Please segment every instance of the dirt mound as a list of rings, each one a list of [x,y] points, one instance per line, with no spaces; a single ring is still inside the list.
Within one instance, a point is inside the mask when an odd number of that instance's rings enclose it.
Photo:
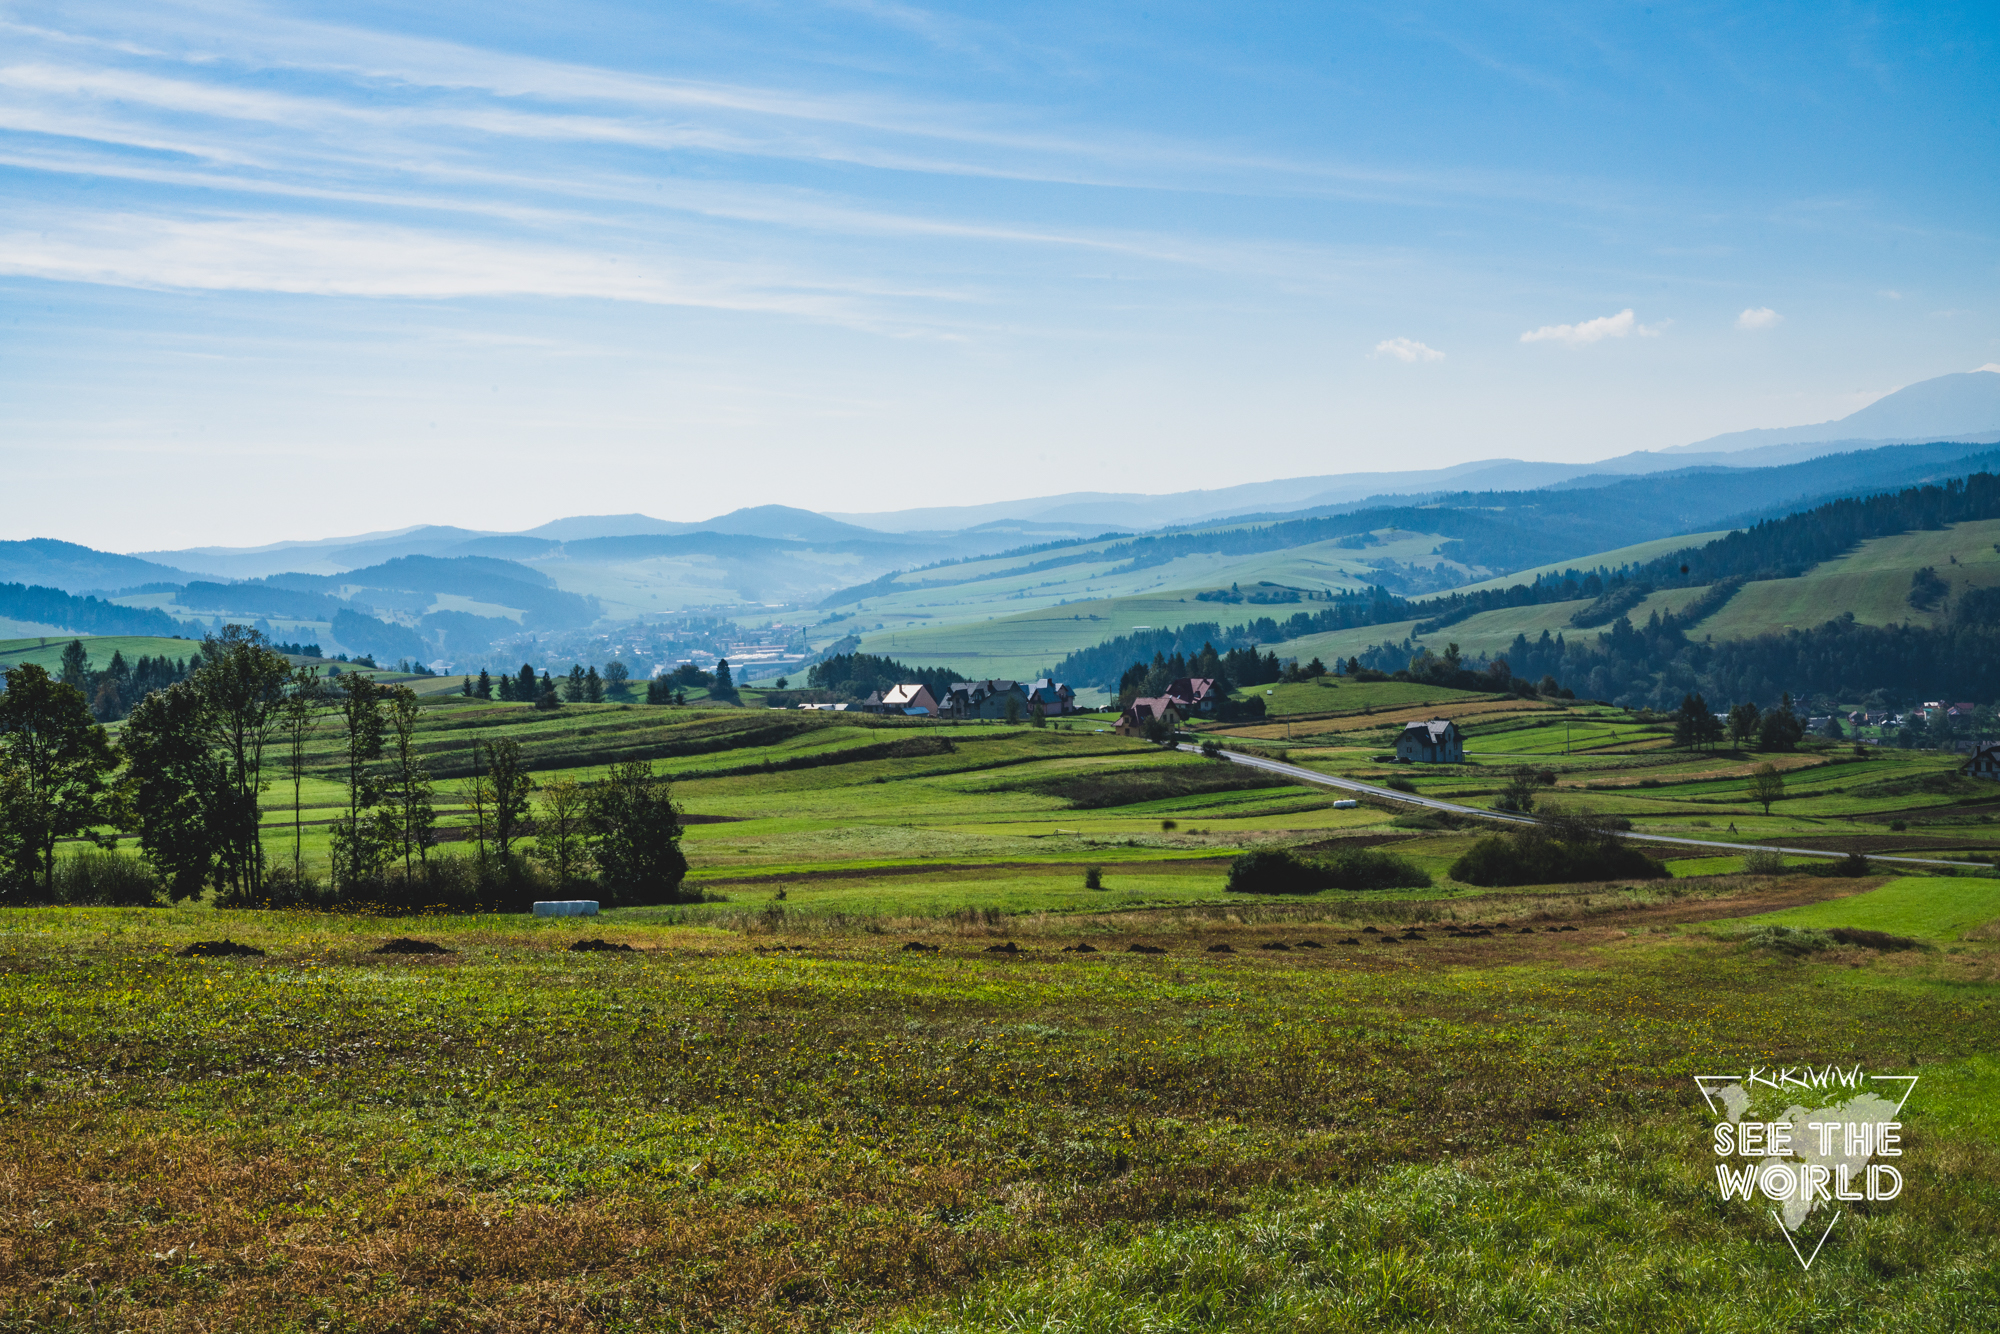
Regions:
[[[568,947],[570,952],[634,952],[633,947],[627,944],[609,942],[600,938],[577,941]]]
[[[1227,944],[1214,944],[1207,947],[1207,952],[1212,953],[1234,953],[1233,947]]]
[[[187,958],[241,957],[264,957],[267,953],[259,948],[223,939],[222,940],[193,942],[175,953],[174,957]]]
[[[1021,952],[1019,947],[1015,942],[1009,941],[1004,944],[988,946],[984,951],[990,953],[1015,954]]]
[[[1082,943],[1063,947],[1062,952],[1087,953],[1098,953],[1097,948],[1086,943]]]
[[[454,952],[434,942],[404,937],[396,937],[369,953],[380,955],[446,955]]]
[[[1869,929],[1839,927],[1829,929],[1827,934],[1838,943],[1891,952],[1923,948],[1919,940]]]
[[[1337,943],[1344,946],[1358,946],[1361,942],[1354,937],[1340,939]]]
[[[903,952],[937,952],[939,947],[933,944],[911,941],[904,944],[901,948]]]
[[[1381,932],[1376,928],[1371,926],[1362,929],[1362,934],[1378,935]]]
[[[1289,951],[1292,947],[1286,942],[1264,942],[1259,945],[1260,949],[1272,951]]]
[[[1403,943],[1400,939],[1393,936],[1384,935],[1379,937],[1376,943],[1384,945]]]
[[[1165,948],[1135,943],[1129,946],[1127,952],[1138,954],[1160,955],[1168,952]]]
[[[1323,944],[1316,940],[1301,940],[1295,944],[1294,948],[1305,949],[1313,949],[1315,950],[1324,948]]]

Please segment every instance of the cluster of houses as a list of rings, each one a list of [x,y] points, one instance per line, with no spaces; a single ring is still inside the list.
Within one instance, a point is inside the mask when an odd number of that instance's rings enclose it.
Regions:
[[[877,714],[959,720],[1028,720],[1034,716],[1059,717],[1076,711],[1074,690],[1065,683],[1046,678],[1028,682],[994,679],[951,684],[941,700],[923,683],[902,683],[872,694],[857,703],[818,704],[808,703],[797,706],[805,710],[853,711]]]

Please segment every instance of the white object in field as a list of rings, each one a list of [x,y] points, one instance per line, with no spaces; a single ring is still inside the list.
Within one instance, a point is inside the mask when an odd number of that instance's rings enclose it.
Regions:
[[[1351,799],[1344,799],[1333,802],[1333,809],[1352,809],[1358,807],[1358,801]]]
[[[568,900],[566,901],[536,901],[533,906],[534,916],[541,917],[596,916],[599,911],[599,901],[591,900]]]

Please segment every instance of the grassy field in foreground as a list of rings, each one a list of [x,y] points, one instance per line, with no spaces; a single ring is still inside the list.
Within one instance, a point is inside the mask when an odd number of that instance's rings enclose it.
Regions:
[[[396,920],[206,910],[15,910],[0,920],[0,1324],[13,1329],[832,1329],[1684,1329],[1779,1330],[1963,1330],[2000,1322],[2000,1154],[1980,1115],[1997,1097],[1994,947],[1798,962],[1671,930],[1673,923],[1796,900],[1802,882],[1733,881],[1697,900],[1624,898],[1588,887],[1468,906],[1536,930],[1385,945],[1324,909],[1253,920],[1183,910],[930,924],[921,955],[863,925],[796,933],[783,921],[719,931],[619,913],[586,923],[474,917]],[[1750,1063],[1852,1061],[1899,1071],[1913,1062],[1940,1090],[1906,1112],[1905,1198],[1846,1218],[1808,1279],[1760,1211],[1717,1200],[1692,1074]],[[182,945],[225,936],[267,951],[261,958],[178,959]],[[422,937],[451,954],[373,953],[392,934]],[[585,936],[635,946],[632,953],[575,953]]]
[[[570,920],[151,909],[6,909],[0,933],[0,1330],[1245,1330],[1950,1330],[2000,1327],[2000,954],[1992,880],[1745,876],[1729,851],[1678,860],[1676,879],[1481,890],[1449,878],[1482,826],[1379,799],[1335,810],[1335,794],[1107,733],[1098,717],[1040,729],[752,709],[509,705],[434,699],[418,735],[453,831],[474,741],[517,740],[539,783],[645,757],[675,775],[694,880],[713,900]],[[1231,743],[1481,806],[1526,770],[1541,802],[1593,804],[1646,830],[1871,852],[2000,854],[1993,789],[1955,775],[1951,756],[1812,748],[1784,756],[1673,751],[1658,726],[1602,706],[1420,700],[1358,685],[1283,689],[1360,706],[1359,726]],[[1850,1213],[1807,1278],[1761,1211],[1719,1201],[1693,1075],[1755,1063],[1848,1063],[1924,1076],[1907,1116],[1906,1197]],[[1274,899],[1223,892],[1229,860],[1247,847],[1393,850],[1433,876],[1432,888]],[[1744,922],[1855,914],[1875,902],[1939,949],[1775,957],[1740,942]],[[1396,713],[1423,702],[1460,711],[1477,763],[1431,767],[1378,762]],[[316,742],[300,815],[312,869],[345,798],[332,734]],[[1766,759],[1784,768],[1788,793],[1767,816],[1746,796],[1745,776]],[[290,858],[290,789],[265,794],[270,850]],[[263,955],[181,958],[189,943],[229,938]],[[417,937],[447,953],[379,954],[391,937]]]

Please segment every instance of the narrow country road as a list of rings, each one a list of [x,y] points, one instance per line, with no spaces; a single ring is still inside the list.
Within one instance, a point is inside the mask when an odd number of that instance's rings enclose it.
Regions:
[[[1223,759],[1302,782],[1312,783],[1425,808],[1509,824],[1536,824],[1531,817],[1467,806],[1321,773],[1296,765],[1226,750],[1219,752]],[[1620,836],[1637,841],[1722,850],[1727,852],[1768,851],[1792,855],[1832,858],[1845,857],[1845,853],[1785,846],[1705,840],[1632,832]],[[1991,869],[1986,863],[1868,854],[1869,861],[1901,864]],[[1182,743],[1178,748],[1189,753],[1201,753],[1198,746]]]

